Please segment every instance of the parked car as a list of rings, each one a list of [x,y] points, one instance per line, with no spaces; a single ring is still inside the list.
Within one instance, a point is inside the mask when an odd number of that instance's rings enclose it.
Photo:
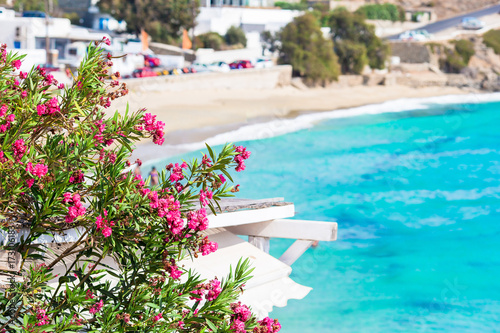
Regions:
[[[42,69],[44,69],[47,73],[60,71],[60,67],[56,66],[55,66],[52,64],[39,64],[41,65],[37,65]]]
[[[153,77],[158,75],[157,73],[150,68],[148,67],[142,67],[144,68],[140,68],[133,71],[132,75],[134,78]]]
[[[156,57],[149,55],[144,55],[144,65],[147,66],[154,68],[155,67],[159,67],[160,65],[160,59]]]
[[[199,73],[203,72],[207,72],[211,71],[208,65],[197,62],[194,62],[191,66],[191,68],[195,69],[195,71]]]
[[[232,69],[230,67],[226,62],[222,61],[217,61],[219,62],[215,62],[207,66],[208,69],[215,72],[228,72]]]
[[[462,21],[461,25],[463,29],[470,30],[478,30],[484,28],[485,25],[484,22],[483,22],[478,19],[474,17],[466,17],[462,19]]]
[[[273,66],[273,63],[271,59],[267,58],[257,58],[255,63],[254,68],[269,68]]]
[[[42,11],[24,11],[22,15],[22,17],[33,17],[44,18],[46,17],[46,13]]]
[[[407,31],[399,35],[399,40],[406,41],[426,41],[432,39],[432,35],[427,32],[427,30],[421,29],[417,30]]]
[[[239,61],[235,61],[229,64],[229,67],[232,69],[240,69],[253,68],[253,66],[249,60],[237,60]]]

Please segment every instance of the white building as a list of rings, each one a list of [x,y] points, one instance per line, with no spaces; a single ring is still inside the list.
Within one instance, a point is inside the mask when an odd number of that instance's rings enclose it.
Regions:
[[[64,56],[67,46],[71,43],[79,41],[87,43],[96,40],[101,40],[107,34],[90,32],[88,29],[76,26],[72,26],[69,19],[61,18],[49,18],[49,19],[34,17],[17,17],[10,15],[12,11],[6,11],[0,14],[0,41],[6,44],[9,49],[45,49],[46,45],[46,36],[49,36],[50,49],[58,51],[60,59]]]
[[[269,31],[274,32],[278,31],[302,13],[300,11],[284,10],[276,8],[253,8],[231,7],[200,7],[200,13],[197,18],[197,25],[195,29],[195,34],[197,35],[209,32],[215,32],[224,35],[231,26],[241,27],[245,33]]]

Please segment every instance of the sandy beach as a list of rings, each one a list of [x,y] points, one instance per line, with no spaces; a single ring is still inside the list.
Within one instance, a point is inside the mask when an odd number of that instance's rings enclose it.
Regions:
[[[457,94],[465,94],[470,92],[462,89],[451,87],[437,87],[415,88],[404,86],[367,86],[318,88],[298,89],[290,86],[266,90],[215,90],[193,91],[152,91],[148,92],[138,91],[131,91],[129,95],[117,101],[110,110],[124,110],[127,101],[132,111],[145,106],[149,112],[157,115],[157,119],[166,123],[166,147],[159,147],[145,142],[139,145],[134,156],[145,160],[158,158],[158,154],[165,156],[183,152],[175,148],[175,145],[202,141],[219,133],[230,131],[247,124],[285,118],[293,117],[306,113],[337,110],[370,104],[382,103],[386,101],[403,98],[415,98]]]

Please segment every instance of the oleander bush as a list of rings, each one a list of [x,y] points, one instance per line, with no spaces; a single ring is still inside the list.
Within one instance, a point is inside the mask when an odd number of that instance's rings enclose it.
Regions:
[[[97,43],[89,46],[73,84],[66,86],[58,83],[51,74],[38,67],[27,72],[19,71],[23,57],[6,51],[6,45],[0,47],[0,191],[0,225],[3,237],[9,236],[9,242],[2,242],[2,250],[21,254],[20,268],[0,271],[0,276],[11,276],[12,284],[0,290],[0,332],[277,332],[280,328],[279,322],[268,318],[258,321],[247,306],[237,301],[243,285],[250,277],[251,270],[247,260],[241,260],[228,276],[205,281],[194,270],[184,269],[180,261],[191,256],[210,255],[218,246],[200,233],[208,227],[207,209],[216,210],[218,199],[232,195],[230,168],[241,171],[245,168],[244,161],[250,154],[245,148],[226,145],[218,154],[209,147],[202,159],[168,165],[160,174],[160,184],[151,188],[139,175],[131,174],[129,161],[135,141],[149,137],[155,144],[163,144],[164,124],[145,110],[118,112],[109,117],[104,110],[110,107],[111,101],[128,93],[126,86],[116,81],[107,81],[112,60]],[[70,243],[50,244],[39,240],[72,232],[78,235]]]

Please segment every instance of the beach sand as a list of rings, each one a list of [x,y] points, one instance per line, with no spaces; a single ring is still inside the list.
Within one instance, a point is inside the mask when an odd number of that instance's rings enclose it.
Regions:
[[[340,87],[298,89],[291,86],[267,90],[215,90],[170,92],[166,91],[131,91],[129,95],[116,101],[109,110],[124,110],[128,101],[131,111],[144,107],[153,114],[157,115],[157,120],[165,121],[166,139],[165,147],[161,147],[145,142],[139,144],[133,156],[146,160],[169,156],[183,152],[173,147],[177,145],[202,141],[219,133],[230,131],[247,124],[298,116],[305,113],[328,111],[378,103],[401,98],[415,98],[470,93],[470,91],[452,87],[436,87],[414,88],[403,86],[368,86]]]

